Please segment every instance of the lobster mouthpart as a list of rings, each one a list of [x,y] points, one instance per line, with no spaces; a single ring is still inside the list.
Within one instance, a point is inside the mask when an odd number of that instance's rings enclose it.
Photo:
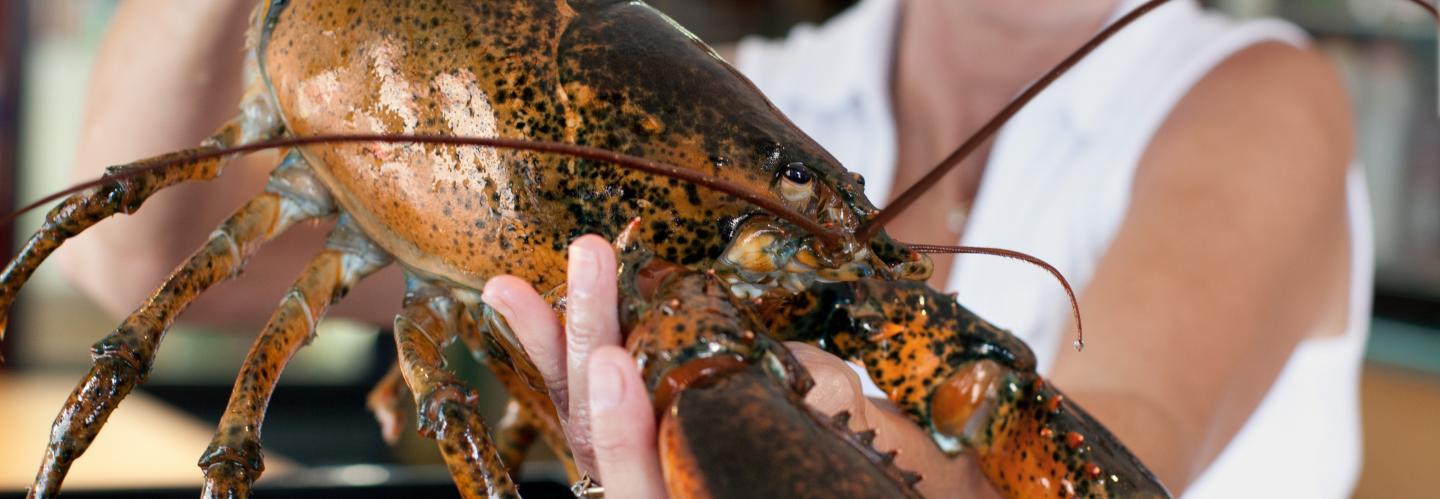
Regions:
[[[738,298],[757,298],[773,292],[785,295],[801,292],[816,283],[848,282],[885,275],[904,280],[925,280],[931,275],[932,265],[928,257],[896,243],[882,233],[871,243],[856,245],[850,250],[838,253],[816,238],[797,230],[785,221],[766,216],[756,216],[748,219],[735,231],[735,235],[718,260],[715,267]]]

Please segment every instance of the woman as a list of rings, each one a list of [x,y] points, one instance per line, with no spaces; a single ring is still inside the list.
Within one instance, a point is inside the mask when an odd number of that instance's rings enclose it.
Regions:
[[[934,286],[955,289],[967,307],[1026,338],[1055,382],[1118,435],[1174,491],[1196,495],[1344,495],[1358,470],[1357,367],[1368,308],[1368,238],[1357,176],[1347,178],[1351,135],[1344,95],[1327,64],[1290,28],[1273,23],[1238,25],[1205,15],[1189,0],[1176,0],[1117,36],[1028,107],[993,141],[886,229],[906,242],[1000,246],[1036,254],[1059,267],[1080,289],[1090,345],[1082,354],[1067,348],[1064,298],[1045,274],[994,260],[938,258]],[[785,42],[743,42],[730,57],[785,111],[849,167],[865,175],[872,200],[890,199],[920,176],[1028,83],[1137,1],[866,0],[822,27],[797,29]],[[94,178],[104,165],[192,145],[231,114],[238,96],[240,40],[250,1],[223,2],[122,2],[95,69],[75,177]],[[657,497],[662,494],[653,447],[653,422],[636,374],[614,331],[614,256],[599,238],[582,238],[571,248],[570,326],[538,319],[539,297],[516,279],[494,279],[484,299],[510,318],[566,413],[580,464],[617,497]],[[236,166],[223,182],[169,189],[148,202],[145,217],[125,217],[100,225],[62,250],[70,279],[117,312],[128,311],[209,231],[210,225],[176,221],[222,218],[264,182],[264,169]],[[848,408],[859,415],[852,425],[879,428],[878,447],[900,449],[900,466],[925,473],[921,491],[933,496],[992,493],[969,459],[948,460],[908,421],[864,397],[859,378],[841,360],[798,344],[794,348],[820,382],[808,401],[827,413]],[[235,324],[261,320],[290,281],[324,234],[319,228],[298,228],[253,261],[245,280],[220,287],[196,304],[188,318]],[[336,312],[384,324],[390,320],[402,286],[394,271],[360,285]],[[153,78],[157,74],[202,74],[202,78]]]
[[[906,242],[995,246],[1025,251],[1050,261],[1079,286],[1091,346],[1082,353],[1068,348],[1065,298],[1046,274],[1002,261],[938,257],[933,285],[958,290],[961,303],[1028,340],[1052,380],[1114,432],[1176,493],[1195,496],[1347,496],[1359,471],[1357,371],[1369,313],[1369,238],[1362,178],[1351,167],[1351,131],[1344,93],[1331,69],[1292,26],[1274,22],[1237,23],[1206,14],[1192,2],[1178,1],[1157,10],[1108,42],[1024,110],[988,145],[886,229]],[[893,199],[1037,77],[1138,1],[867,0],[820,28],[798,28],[783,42],[743,42],[731,58],[783,110],[851,169],[865,175],[871,199]],[[662,497],[650,410],[634,365],[618,345],[614,313],[613,254],[602,239],[581,239],[571,247],[569,325],[554,324],[538,296],[519,280],[500,278],[487,285],[484,298],[509,318],[569,414],[569,433],[581,463],[617,497]],[[822,382],[808,402],[828,412],[859,409],[861,426],[879,428],[879,449],[900,449],[900,466],[924,474],[921,491],[934,498],[993,494],[968,459],[945,460],[918,428],[861,396],[859,379],[838,359],[802,345],[791,345]]]

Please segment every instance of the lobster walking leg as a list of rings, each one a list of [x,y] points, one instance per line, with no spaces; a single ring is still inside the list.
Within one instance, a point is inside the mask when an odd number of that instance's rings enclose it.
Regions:
[[[119,177],[114,181],[68,197],[46,215],[43,225],[27,240],[18,253],[0,273],[0,338],[3,338],[9,308],[19,291],[42,262],[67,239],[77,235],[102,220],[117,213],[133,213],[153,194],[165,188],[187,181],[214,179],[230,157],[214,158],[182,163],[167,168],[145,171],[133,176],[129,172],[157,161],[225,148],[234,145],[246,135],[246,120],[238,118],[204,141],[201,147],[110,168],[107,177]],[[265,133],[266,138],[279,130],[270,130]]]
[[[484,357],[483,353],[477,354],[505,386],[511,397],[505,414],[497,425],[495,438],[501,460],[512,477],[518,477],[530,448],[537,439],[543,439],[549,448],[557,455],[571,480],[579,479],[569,447],[549,399],[545,394],[534,390],[507,366]],[[403,414],[404,396],[408,394],[399,366],[395,364],[367,396],[367,408],[372,411],[381,427],[382,437],[387,443],[395,444],[406,419]],[[478,346],[468,345],[474,354]]]
[[[1163,486],[1113,435],[1036,372],[1034,355],[1020,340],[962,307],[953,296],[937,292],[922,283],[865,279],[855,282],[820,285],[810,293],[797,295],[766,314],[777,319],[786,338],[817,341],[837,355],[862,361],[878,387],[932,435],[937,444],[947,452],[973,451],[992,484],[1009,496],[1169,497]]]
[[[382,439],[388,444],[394,445],[398,440],[405,421],[403,414],[403,401],[408,392],[398,363],[393,363],[388,371],[370,392],[367,397],[366,406],[373,414],[381,428]]]
[[[313,338],[316,325],[331,304],[335,303],[358,281],[389,264],[391,258],[363,236],[346,215],[342,216],[322,252],[309,263],[274,313],[247,355],[216,433],[199,462],[206,476],[202,497],[215,498],[248,498],[250,486],[263,472],[264,466],[261,452],[260,433],[265,411],[282,370],[297,351]]]
[[[540,424],[536,419],[536,415],[530,411],[518,400],[511,398],[507,403],[505,413],[497,425],[496,443],[501,461],[507,465],[507,472],[513,477],[520,477],[521,463],[525,460],[529,448],[540,438]]]
[[[462,338],[475,356],[481,358],[495,376],[506,388],[512,399],[506,415],[499,423],[497,437],[503,462],[508,466],[512,477],[517,477],[529,447],[537,437],[542,439],[560,460],[571,481],[579,480],[580,476],[555,407],[546,393],[541,375],[522,350],[516,348],[519,340],[504,318],[488,305],[477,304],[470,310],[479,312],[477,322],[483,325],[483,334]],[[556,297],[564,296],[564,286],[546,292],[545,297],[554,305]],[[563,307],[555,307],[563,323]]]
[[[487,363],[496,376],[506,387],[511,399],[505,415],[497,425],[497,441],[501,459],[506,465],[512,477],[517,477],[530,447],[537,438],[542,439],[560,461],[571,481],[580,479],[572,454],[554,407],[545,393],[533,390],[510,368],[492,361]]]
[[[463,497],[518,497],[515,487],[488,434],[486,425],[475,407],[477,394],[445,368],[442,347],[456,340],[464,306],[452,297],[449,290],[423,283],[412,277],[404,311],[395,321],[395,333],[402,373],[415,398],[421,435],[437,440],[447,466]]]
[[[237,275],[246,261],[262,244],[298,221],[325,216],[333,210],[330,198],[315,187],[313,179],[299,160],[288,162],[274,172],[267,191],[253,199],[220,225],[204,246],[179,267],[153,295],[118,327],[92,347],[93,367],[72,393],[54,422],[45,456],[30,493],[31,497],[51,497],[55,495],[71,463],[84,452],[116,406],[148,373],[164,334],[177,316],[197,297],[213,284]]]

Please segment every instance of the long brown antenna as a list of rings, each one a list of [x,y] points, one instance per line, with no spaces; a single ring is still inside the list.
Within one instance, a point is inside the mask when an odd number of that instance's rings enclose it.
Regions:
[[[1433,17],[1438,21],[1440,21],[1440,12],[1437,12],[1436,6],[1430,4],[1422,0],[1410,0],[1411,2],[1419,6],[1425,10]]]
[[[0,223],[0,228],[8,227],[19,215],[71,194],[150,171],[178,164],[269,149],[308,145],[368,142],[430,144],[501,148],[563,155],[609,163],[629,169],[685,181],[741,199],[790,222],[828,243],[837,243],[843,236],[772,199],[733,182],[693,170],[606,150],[572,144],[518,139],[422,135],[338,134],[279,138],[199,153],[170,157],[70,187],[36,201],[5,217]]]
[[[862,243],[869,241],[886,224],[895,218],[964,159],[971,154],[989,139],[1025,105],[1067,71],[1115,33],[1168,0],[1151,0],[1128,13],[1101,31],[1025,90],[922,178],[908,188],[882,211],[863,225],[857,230],[856,241]]]
[[[918,253],[971,254],[979,254],[997,256],[1023,261],[1041,267],[1057,279],[1064,289],[1069,299],[1077,331],[1077,339],[1074,344],[1077,351],[1084,348],[1083,333],[1083,326],[1077,298],[1067,279],[1053,266],[1037,257],[1021,252],[1005,249],[985,247],[933,245],[927,244],[905,244],[910,249]]]

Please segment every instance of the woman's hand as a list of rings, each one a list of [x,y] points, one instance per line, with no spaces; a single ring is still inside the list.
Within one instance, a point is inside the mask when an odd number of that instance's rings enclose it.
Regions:
[[[561,326],[548,304],[525,282],[507,275],[490,280],[484,289],[483,300],[503,315],[544,377],[571,446],[578,468],[604,485],[608,496],[632,498],[660,498],[666,495],[655,439],[656,423],[651,402],[633,360],[622,345],[617,316],[616,259],[612,246],[599,236],[583,236],[570,245],[566,325]],[[852,429],[877,429],[876,448],[899,451],[896,462],[904,469],[921,473],[920,491],[929,496],[951,496],[963,493],[996,495],[968,457],[950,458],[939,451],[926,434],[902,415],[865,397],[859,377],[845,362],[814,347],[798,343],[786,344],[814,378],[817,386],[805,398],[808,404],[829,415],[846,409],[852,413]]]
[[[577,239],[569,249],[566,323],[562,328],[550,306],[526,282],[508,275],[488,281],[482,299],[504,317],[543,376],[564,428],[579,470],[606,485],[606,494],[613,497],[656,498],[665,496],[655,442],[655,423],[650,400],[631,357],[622,346],[617,315],[617,264],[613,249],[607,241],[594,235]]]

